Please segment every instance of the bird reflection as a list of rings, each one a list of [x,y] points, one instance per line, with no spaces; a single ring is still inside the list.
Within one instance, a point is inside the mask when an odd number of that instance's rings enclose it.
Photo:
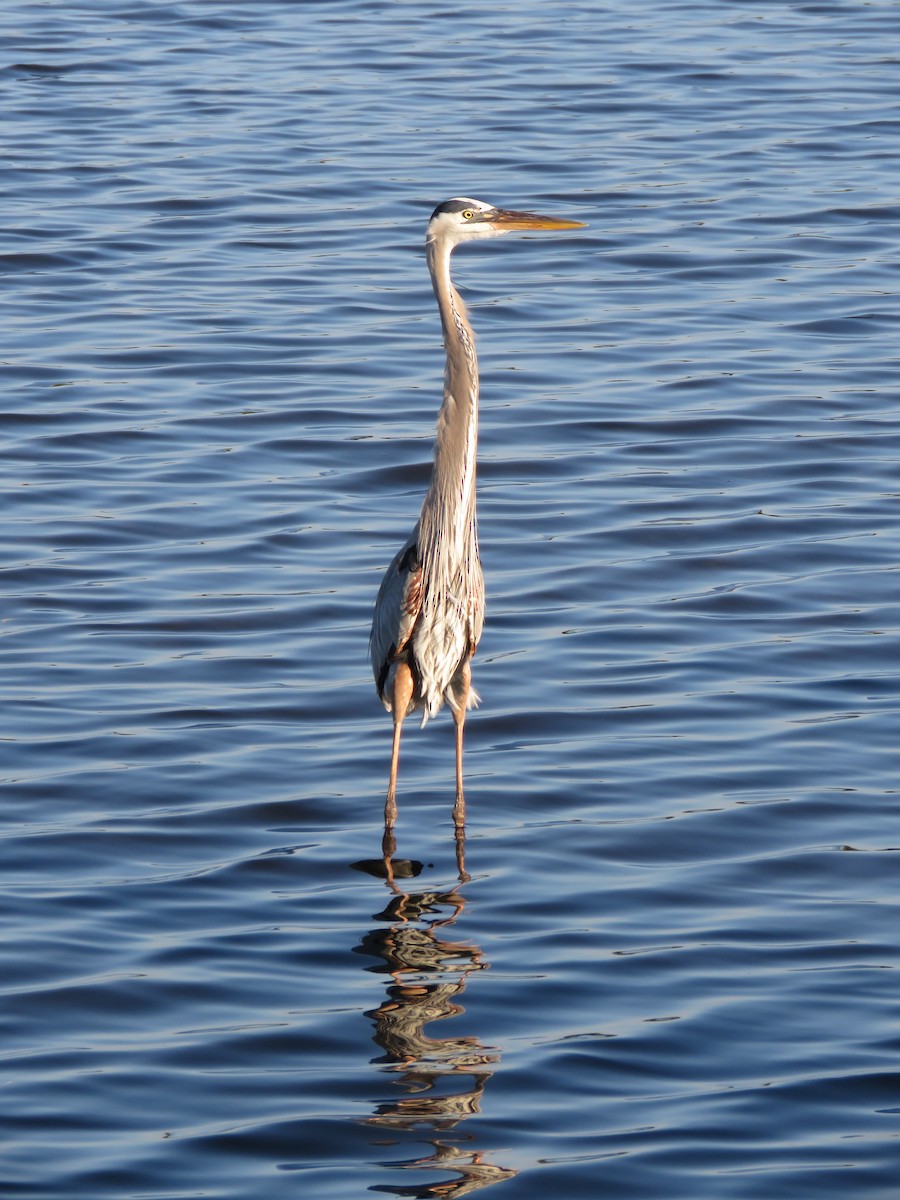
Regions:
[[[472,1035],[434,1036],[424,1031],[427,1024],[454,1017],[465,1011],[458,1002],[471,976],[489,967],[479,947],[472,942],[451,940],[447,932],[463,912],[466,901],[456,886],[446,891],[402,891],[396,880],[416,875],[422,864],[397,861],[387,880],[393,893],[386,908],[375,917],[381,924],[365,935],[356,951],[379,961],[368,969],[390,976],[385,999],[378,1008],[366,1014],[374,1024],[374,1039],[384,1053],[373,1061],[393,1075],[392,1086],[403,1093],[380,1101],[366,1123],[392,1133],[390,1144],[403,1143],[408,1135],[425,1134],[421,1141],[431,1148],[427,1153],[389,1164],[405,1170],[437,1169],[455,1176],[449,1180],[400,1186],[380,1185],[371,1190],[403,1196],[457,1198],[515,1176],[516,1171],[486,1162],[483,1153],[464,1146],[472,1137],[461,1130],[462,1123],[480,1112],[481,1099],[500,1057]],[[376,861],[356,866],[384,877],[384,864]]]
[[[409,873],[410,865],[409,860],[404,860],[400,863],[395,863],[394,856],[396,852],[396,839],[392,825],[385,821],[382,843],[382,860],[380,865],[372,862],[357,865],[375,875],[385,878],[394,891],[399,891],[394,885],[395,875],[403,876]],[[465,868],[465,824],[455,824],[455,847],[457,871],[460,882],[467,882],[470,878]]]

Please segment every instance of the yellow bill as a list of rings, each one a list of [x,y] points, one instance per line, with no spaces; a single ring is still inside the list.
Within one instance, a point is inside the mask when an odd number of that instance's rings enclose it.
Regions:
[[[499,231],[516,231],[563,230],[586,227],[585,222],[513,210],[499,209],[493,213],[486,216],[487,223]]]

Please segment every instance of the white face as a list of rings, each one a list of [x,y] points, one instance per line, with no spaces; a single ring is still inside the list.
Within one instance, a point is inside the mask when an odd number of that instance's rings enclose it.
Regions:
[[[433,213],[427,229],[426,242],[446,240],[451,244],[474,239],[501,235],[505,230],[494,228],[489,222],[489,218],[496,215],[498,210],[492,205],[475,199],[464,197],[457,197],[438,206]]]

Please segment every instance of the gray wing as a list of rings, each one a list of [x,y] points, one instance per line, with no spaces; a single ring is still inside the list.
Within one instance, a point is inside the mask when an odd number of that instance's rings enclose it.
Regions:
[[[419,528],[418,524],[388,567],[377,594],[369,642],[370,659],[379,694],[383,698],[383,685],[390,665],[404,649],[411,635],[422,607],[422,568],[417,552]]]
[[[480,641],[483,626],[485,611],[485,603],[484,580],[480,560],[476,557],[474,567],[472,586],[473,600],[470,614],[472,649],[472,654]]]

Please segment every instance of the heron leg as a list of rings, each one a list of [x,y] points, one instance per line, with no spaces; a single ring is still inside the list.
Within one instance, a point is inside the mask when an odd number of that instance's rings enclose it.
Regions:
[[[456,797],[453,812],[457,868],[460,880],[467,881],[470,877],[465,868],[464,854],[465,848],[465,805],[463,775],[463,739],[468,697],[471,685],[471,670],[467,662],[454,683],[454,703],[452,710],[455,724],[456,740]]]
[[[393,740],[389,782],[385,806],[385,839],[392,829],[397,816],[396,789],[401,731],[401,727],[413,694],[413,679],[411,670],[405,662],[399,662],[394,676],[391,702],[393,719]]]
[[[464,729],[468,698],[471,685],[471,669],[467,661],[461,669],[454,683],[453,689],[455,702],[452,708],[455,725],[456,739],[456,795],[453,816],[457,830],[461,830],[465,822],[465,806],[463,772],[463,751]]]
[[[388,825],[386,821],[383,837],[382,846],[382,855],[385,872],[385,879],[389,886],[396,891],[396,885],[394,879],[394,871],[392,859],[396,849],[396,840],[393,831],[393,827]]]
[[[459,879],[463,882],[467,881],[471,878],[465,867],[465,828],[464,824],[457,824],[455,827],[455,838],[456,860]]]

